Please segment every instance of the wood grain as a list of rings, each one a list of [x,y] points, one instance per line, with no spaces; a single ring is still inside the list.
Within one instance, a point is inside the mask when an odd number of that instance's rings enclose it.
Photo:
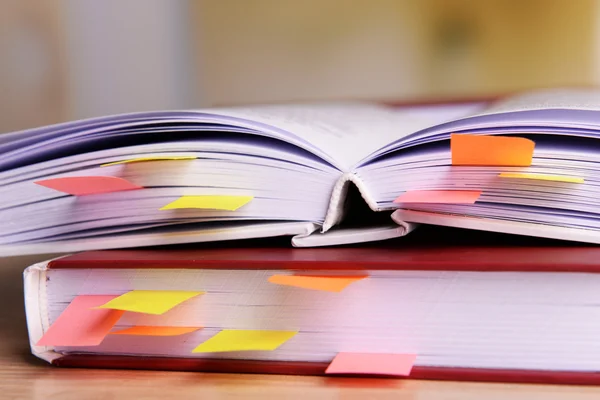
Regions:
[[[551,400],[560,399],[579,400],[600,398],[600,387],[468,383],[386,379],[378,379],[303,377],[139,371],[67,369],[54,368],[30,355],[29,351],[23,306],[21,273],[26,266],[49,256],[0,259],[0,299],[3,305],[0,317],[0,398],[13,399],[75,400],[86,399],[94,400],[133,399],[228,399],[252,398],[263,399],[370,399],[375,398],[405,400],[473,400],[538,399]]]

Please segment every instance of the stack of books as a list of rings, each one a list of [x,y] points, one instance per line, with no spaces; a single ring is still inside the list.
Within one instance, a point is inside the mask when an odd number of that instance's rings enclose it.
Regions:
[[[413,378],[582,383],[600,383],[600,349],[595,338],[600,330],[600,247],[600,201],[597,194],[600,183],[600,92],[581,90],[547,90],[517,95],[500,101],[387,106],[354,102],[273,105],[242,108],[136,113],[74,122],[0,135],[0,255],[63,253],[72,254],[29,267],[25,272],[25,300],[32,352],[57,366],[304,374],[409,376]]]

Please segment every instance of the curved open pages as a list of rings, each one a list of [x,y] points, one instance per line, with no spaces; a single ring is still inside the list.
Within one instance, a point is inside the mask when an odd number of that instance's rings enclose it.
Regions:
[[[233,239],[275,235],[306,235],[318,228],[324,233],[340,224],[355,211],[345,205],[348,185],[354,184],[371,211],[413,210],[439,216],[457,214],[478,218],[516,221],[585,230],[600,234],[599,166],[600,160],[600,94],[588,91],[554,91],[529,94],[490,106],[480,103],[393,107],[362,103],[295,104],[207,110],[136,113],[78,121],[0,136],[0,254],[14,254],[19,251],[40,252],[54,245],[71,250]],[[452,133],[499,136],[518,136],[535,141],[531,166],[453,165],[449,138]],[[414,190],[466,190],[482,192],[475,204],[450,204],[446,202],[394,203],[398,196]],[[94,181],[106,185],[94,193]],[[538,177],[559,176],[562,180],[542,179]],[[521,173],[538,178],[524,180]],[[308,242],[320,240],[314,234]],[[220,234],[233,229],[234,234]]]

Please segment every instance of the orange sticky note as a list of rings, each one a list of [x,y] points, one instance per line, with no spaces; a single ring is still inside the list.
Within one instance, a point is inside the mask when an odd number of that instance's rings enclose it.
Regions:
[[[485,135],[451,134],[451,145],[452,165],[491,166],[531,166],[535,143],[531,140],[524,138]]]
[[[271,283],[308,289],[335,292],[340,292],[352,283],[366,278],[368,276],[338,276],[334,277],[326,276],[287,275],[273,275],[267,280]]]
[[[459,204],[472,204],[476,202],[480,196],[482,192],[480,191],[445,190],[418,190],[414,191],[407,191],[394,200],[394,203],[436,203]]]
[[[355,353],[338,353],[326,370],[326,374],[368,374],[398,376],[409,376],[416,359],[416,354],[410,354]]]
[[[136,326],[112,332],[109,334],[122,335],[154,336],[176,336],[185,334],[193,332],[198,330],[202,328],[196,327],[181,327],[159,326]]]
[[[105,193],[123,191],[129,190],[142,189],[143,187],[134,184],[124,179],[118,177],[102,176],[84,176],[80,177],[73,177],[55,178],[46,180],[36,181],[36,184],[43,186],[62,192],[77,196]]]
[[[584,178],[567,176],[557,175],[538,174],[522,173],[510,173],[506,172],[504,173],[500,173],[498,177],[505,178],[524,179],[549,181],[569,183],[585,183]]]
[[[51,326],[36,345],[41,346],[94,346],[99,345],[124,313],[124,311],[103,309],[92,309],[114,299],[117,296],[101,295],[83,295],[75,298]]]

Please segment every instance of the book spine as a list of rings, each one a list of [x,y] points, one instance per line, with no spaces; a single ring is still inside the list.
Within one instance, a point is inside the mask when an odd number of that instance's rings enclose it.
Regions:
[[[339,178],[332,191],[329,205],[322,229],[322,232],[326,232],[334,226],[340,224],[349,210],[346,206],[346,201],[350,185],[353,184],[357,187],[362,197],[370,208],[374,211],[380,211],[376,203],[370,195],[365,184],[359,176],[356,173],[352,172],[350,173],[346,173],[341,177]]]
[[[62,356],[54,351],[52,347],[42,346],[35,345],[43,335],[50,325],[48,317],[46,289],[46,274],[48,263],[42,262],[31,266],[26,269],[23,274],[24,280],[24,293],[26,318],[31,350],[33,355],[48,362],[52,362]]]

